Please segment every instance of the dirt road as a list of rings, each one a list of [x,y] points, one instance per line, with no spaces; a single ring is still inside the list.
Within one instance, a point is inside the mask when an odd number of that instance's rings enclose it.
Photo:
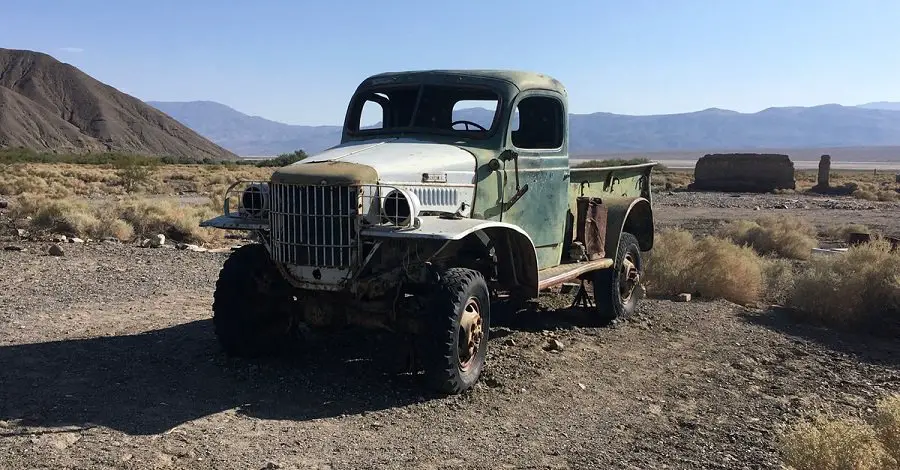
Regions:
[[[40,245],[24,243],[25,252],[0,251],[0,468],[200,468],[239,469],[286,468],[619,468],[624,469],[779,468],[773,440],[779,425],[803,412],[822,409],[865,413],[883,393],[900,391],[899,355],[891,344],[870,338],[856,339],[797,325],[779,313],[750,311],[725,302],[676,303],[659,300],[645,301],[634,321],[616,328],[583,328],[581,319],[560,310],[526,312],[493,329],[486,376],[473,392],[458,397],[433,397],[423,392],[416,377],[403,372],[405,357],[396,337],[345,332],[325,336],[294,357],[260,361],[231,360],[222,354],[213,335],[209,309],[214,280],[226,255],[133,247],[115,244],[67,245],[65,257],[39,254]],[[547,352],[543,347],[551,336],[564,344],[563,351]],[[565,299],[547,297],[543,308],[563,305]]]

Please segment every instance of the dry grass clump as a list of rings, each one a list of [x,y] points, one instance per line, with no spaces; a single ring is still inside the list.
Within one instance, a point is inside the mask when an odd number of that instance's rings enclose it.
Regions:
[[[820,414],[811,420],[797,423],[780,436],[779,447],[783,462],[792,470],[842,470],[846,469],[873,470],[897,469],[900,461],[900,395],[893,395],[879,401],[872,424],[853,418],[836,419]]]
[[[200,228],[199,221],[219,214],[205,205],[185,205],[169,199],[142,199],[134,198],[117,201],[104,201],[93,204],[86,201],[69,199],[53,199],[42,195],[24,194],[14,199],[11,214],[12,218],[21,219],[31,217],[28,227],[34,233],[57,234],[97,239],[114,237],[125,242],[161,233],[176,241],[208,243],[222,240],[224,234],[219,230]]]
[[[194,193],[205,196],[217,192],[223,192],[226,187],[239,180],[268,180],[274,169],[249,166],[208,165],[168,165],[140,167],[124,167],[120,164],[89,165],[85,164],[16,163],[12,164],[0,164],[0,195],[12,196],[24,193],[38,193],[56,199],[78,196],[103,197],[129,194],[174,195],[181,193]]]
[[[190,205],[180,204],[176,201],[165,199],[152,200],[138,199],[125,200],[118,204],[118,215],[133,226],[137,235],[143,237],[161,233],[174,240],[190,242],[209,242],[221,239],[223,235],[220,230],[202,228],[198,226],[202,220],[214,217],[220,214],[203,205]]]
[[[824,231],[823,235],[834,240],[848,241],[851,233],[855,233],[876,234],[870,227],[862,224],[846,223],[844,224],[832,226]]]
[[[26,193],[16,198],[11,215],[15,218],[31,217],[29,227],[32,231],[101,239],[111,237],[124,241],[130,240],[134,235],[132,226],[119,218],[107,207],[93,207],[84,202],[65,199],[52,199],[45,196]]]
[[[828,325],[846,327],[860,324],[869,320],[884,319],[900,319],[900,251],[891,252],[891,244],[880,238],[871,242],[852,247],[845,254],[819,257],[810,261],[806,268],[797,274],[787,304],[800,311],[809,319]]]
[[[767,216],[761,217],[754,221],[741,220],[730,222],[720,229],[718,235],[724,238],[729,239],[739,245],[752,247],[758,253],[764,255],[775,255],[792,259],[805,260],[810,258],[812,249],[819,245],[816,240],[817,231],[811,223],[799,217],[782,216]]]
[[[737,246],[729,241],[709,236],[697,240],[688,232],[681,230],[666,230],[657,234],[653,249],[649,254],[644,278],[648,292],[654,295],[675,295],[679,293],[691,293],[706,298],[723,298],[739,304],[751,304],[759,300],[763,290],[763,260],[749,248]]]
[[[824,417],[818,417],[810,422],[804,422],[794,425],[782,439],[780,449],[784,463],[792,470],[884,470],[896,468],[896,462],[885,449],[874,430],[861,421],[853,419],[830,420]]]
[[[788,260],[777,258],[768,258],[763,260],[763,274],[764,284],[762,297],[768,304],[782,305],[786,304],[790,294],[793,291],[795,283],[795,269],[793,263]]]
[[[663,190],[670,191],[668,190],[686,189],[693,180],[692,172],[688,170],[655,169],[651,174],[651,186],[655,191]]]

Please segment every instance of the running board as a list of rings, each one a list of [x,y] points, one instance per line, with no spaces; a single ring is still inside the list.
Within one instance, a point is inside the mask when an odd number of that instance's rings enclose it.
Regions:
[[[576,279],[586,273],[597,270],[610,268],[614,265],[614,261],[609,258],[602,258],[597,260],[586,262],[563,264],[542,270],[538,272],[539,280],[538,289],[539,291]]]

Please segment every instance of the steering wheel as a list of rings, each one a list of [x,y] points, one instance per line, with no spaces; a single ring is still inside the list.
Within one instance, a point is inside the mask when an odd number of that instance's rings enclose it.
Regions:
[[[488,130],[479,124],[471,121],[465,120],[458,120],[451,123],[451,128],[457,124],[465,124],[466,128],[465,130],[468,131],[469,129],[469,125],[471,125],[481,130],[482,131],[486,131]]]

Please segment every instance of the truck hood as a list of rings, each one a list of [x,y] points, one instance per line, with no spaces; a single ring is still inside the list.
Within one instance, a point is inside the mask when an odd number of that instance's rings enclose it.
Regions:
[[[424,173],[445,173],[448,184],[474,184],[476,161],[474,155],[458,146],[400,138],[340,145],[277,170],[272,177],[273,182],[296,184],[369,184],[378,182],[389,183],[422,183]]]

